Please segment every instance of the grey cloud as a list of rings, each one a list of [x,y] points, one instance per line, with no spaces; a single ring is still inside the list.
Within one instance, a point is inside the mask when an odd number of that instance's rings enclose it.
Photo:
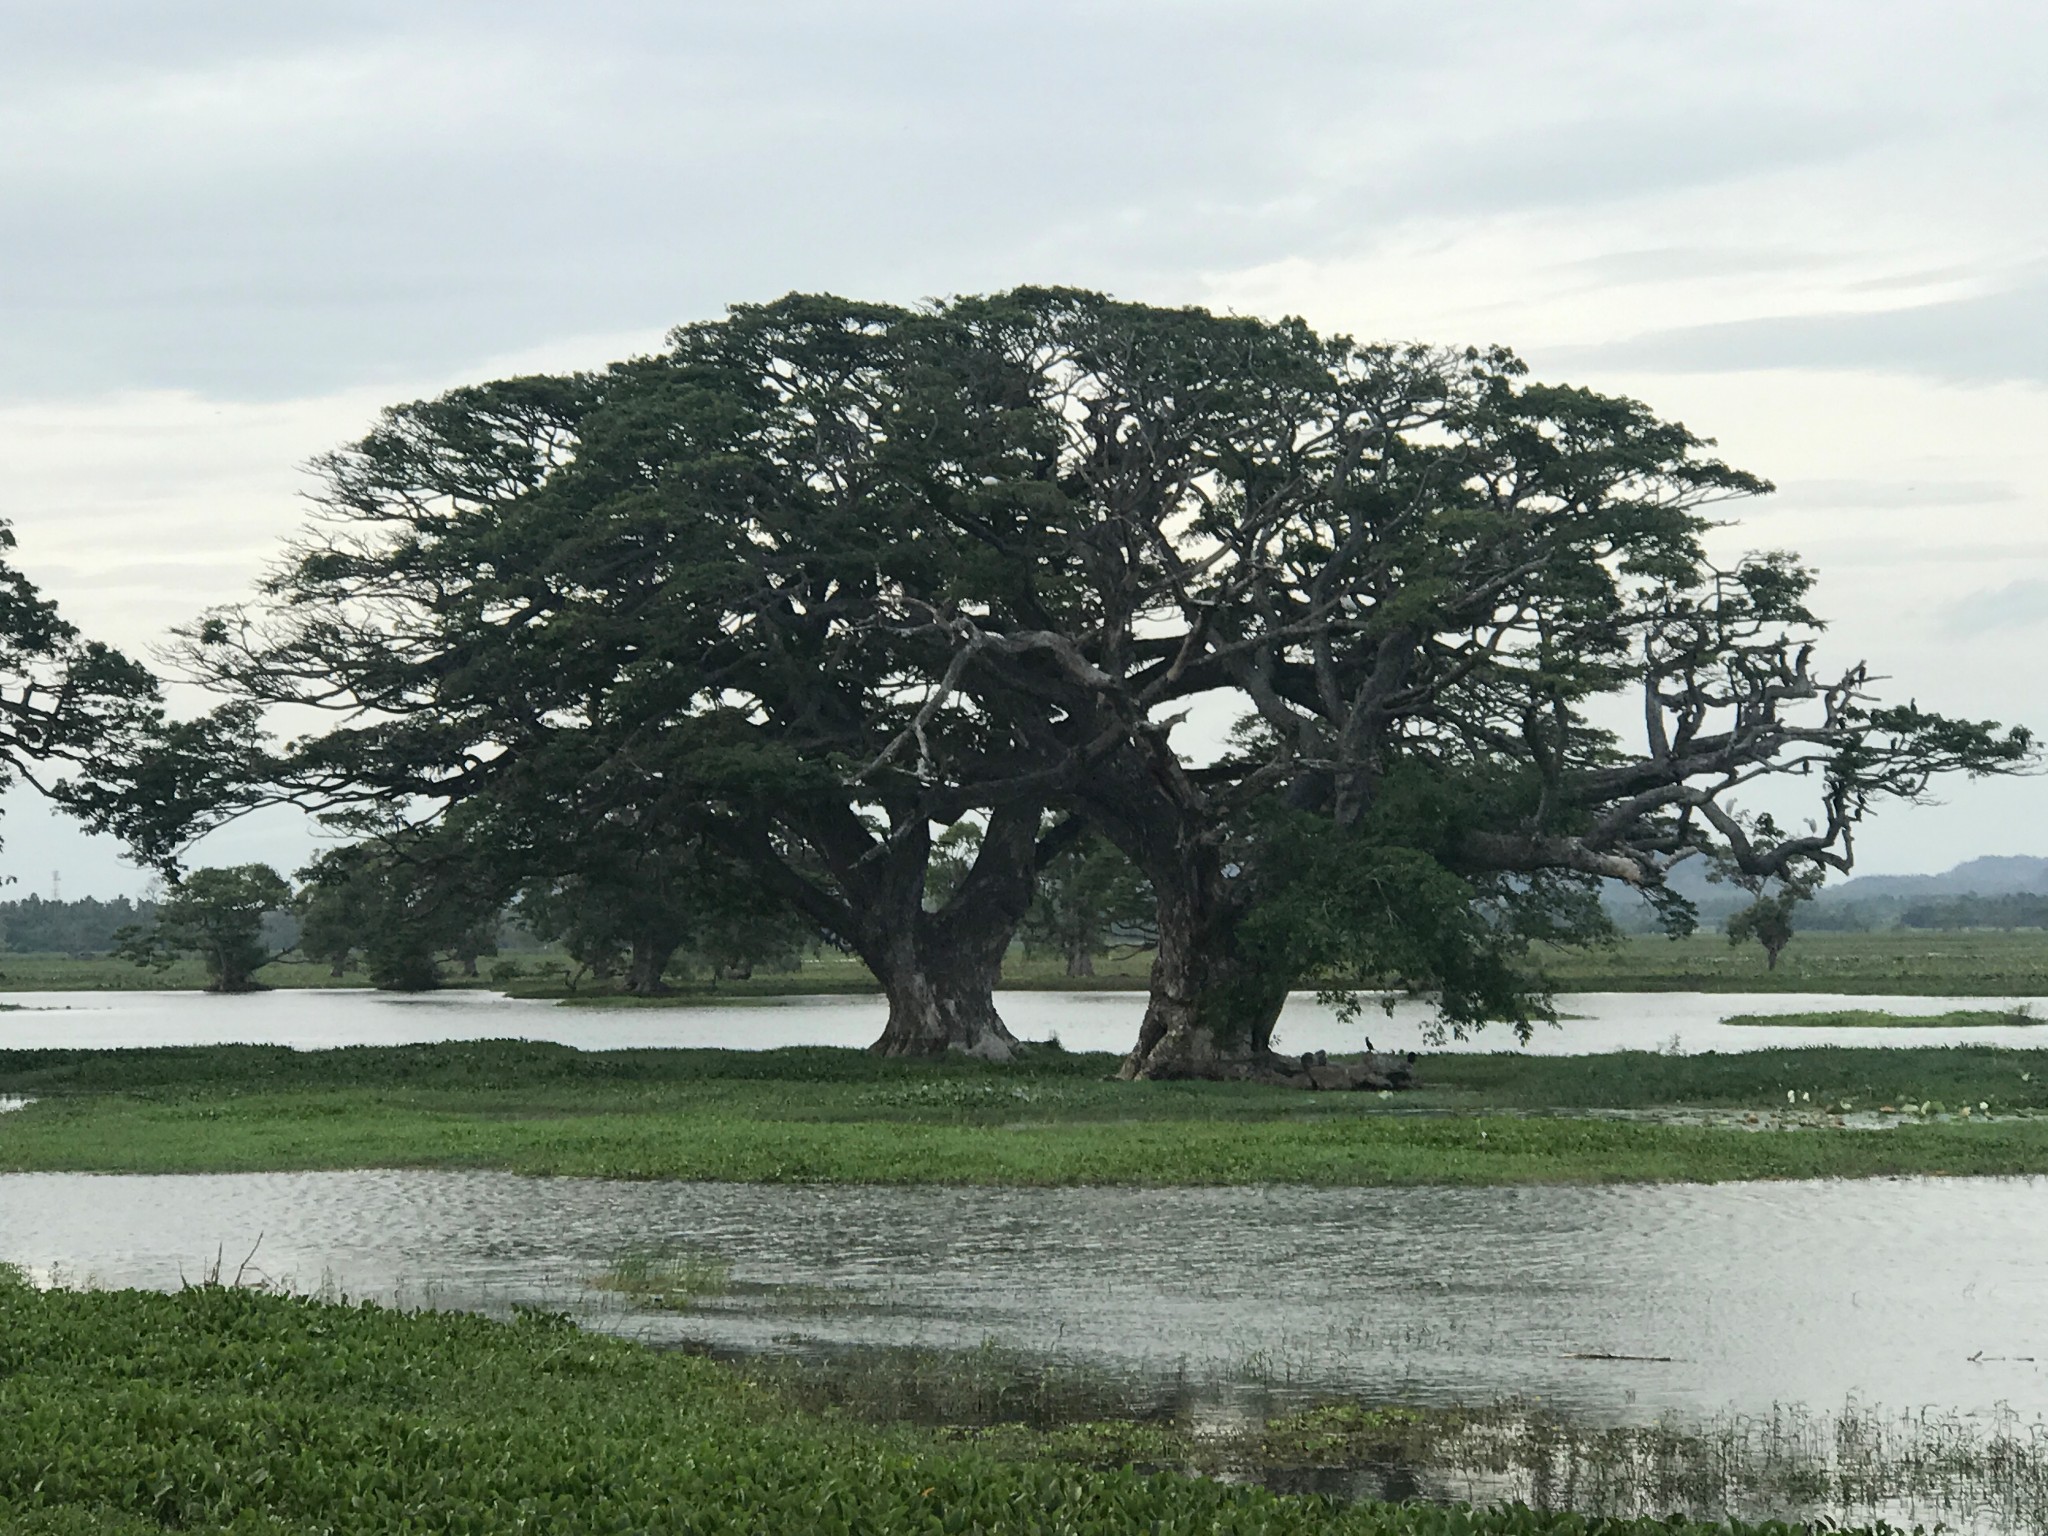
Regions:
[[[1765,246],[1745,247],[1693,245],[1674,245],[1604,253],[1570,263],[1566,268],[1600,283],[1629,283],[1703,277],[1746,276],[1808,271],[1827,265],[1829,258],[1821,253]]]
[[[1888,95],[1883,115],[1744,70],[1754,40],[1716,5],[1676,9],[1654,25],[1616,5],[1586,4],[1565,21],[1502,4],[1434,11],[1311,0],[1257,7],[1181,0],[962,7],[929,1],[589,5],[568,26],[557,4],[331,6],[86,4],[47,10],[0,41],[0,102],[21,117],[16,156],[0,168],[0,244],[8,253],[0,395],[172,386],[254,399],[416,376],[568,334],[648,330],[800,286],[906,299],[1030,280],[1085,283],[1165,299],[1198,297],[1204,272],[1356,248],[1413,216],[1585,205],[1857,153],[1912,126],[1921,105]],[[345,65],[323,115],[295,108],[293,68]],[[1496,103],[1488,82],[1567,82]]]
[[[1885,509],[1992,505],[2019,500],[2022,491],[2010,482],[1979,480],[1942,480],[1888,481],[1853,479],[1815,479],[1787,481],[1778,487],[1777,504],[1816,509]]]
[[[2029,628],[2048,620],[2048,580],[2025,579],[1997,588],[1975,592],[1946,606],[1941,614],[1940,627],[1948,635],[1959,638],[1973,637],[2001,630]]]
[[[1674,372],[1720,372],[1798,368],[1906,372],[1954,381],[2048,383],[2048,277],[2037,276],[1997,292],[1922,305],[1857,314],[1797,314],[1660,330],[1609,345],[1551,348],[1545,356],[1556,361]]]

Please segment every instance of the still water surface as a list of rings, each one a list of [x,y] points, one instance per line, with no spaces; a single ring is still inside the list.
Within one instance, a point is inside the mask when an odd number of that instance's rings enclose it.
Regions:
[[[564,1007],[476,990],[400,996],[359,989],[283,989],[229,998],[194,992],[76,992],[7,994],[20,1011],[0,1013],[0,1049],[262,1043],[312,1048],[512,1037],[554,1041],[586,1049],[710,1046],[755,1049],[795,1045],[865,1046],[879,1034],[887,1011],[879,998],[816,996],[673,1008]],[[1528,1049],[1545,1054],[1647,1049],[1742,1051],[1785,1045],[1913,1046],[1964,1042],[2048,1048],[2048,1028],[2009,1025],[1982,1029],[1818,1029],[1725,1026],[1724,1016],[1861,1008],[1930,1015],[1953,1009],[2008,1010],[2029,1003],[2048,1019],[2048,1000],[2014,998],[1858,997],[1812,994],[1609,993],[1562,996],[1563,1023],[1538,1029]],[[1057,1035],[1070,1050],[1126,1051],[1135,1039],[1145,1002],[1141,992],[1015,992],[997,995],[1002,1014],[1016,1035],[1037,1041]],[[1291,997],[1275,1036],[1278,1050],[1357,1051],[1368,1036],[1382,1050],[1429,1049],[1427,1008],[1398,1002],[1391,1018],[1373,1007],[1348,1024],[1306,992]],[[1513,1049],[1513,1036],[1497,1026],[1447,1049]]]
[[[1449,1404],[1532,1396],[1559,1410],[1612,1421],[1846,1402],[2048,1414],[2048,1184],[2017,1178],[1700,1186],[1443,1190],[858,1188],[542,1180],[490,1173],[366,1172],[220,1176],[0,1175],[0,1260],[99,1284],[166,1287],[250,1260],[249,1277],[414,1305],[497,1308],[524,1301],[565,1308],[631,1335],[748,1350],[877,1344],[974,1347],[986,1341],[1142,1378],[1185,1382],[1217,1404],[1346,1394]],[[680,1313],[643,1313],[589,1286],[623,1252],[677,1251],[730,1264],[731,1291]]]

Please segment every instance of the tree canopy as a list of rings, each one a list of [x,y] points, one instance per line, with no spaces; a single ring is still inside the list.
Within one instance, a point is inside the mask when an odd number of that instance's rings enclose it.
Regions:
[[[323,522],[272,572],[254,604],[209,615],[186,634],[185,665],[242,709],[312,704],[340,718],[265,764],[266,791],[329,807],[554,803],[573,832],[647,819],[719,849],[779,901],[868,961],[890,994],[889,1048],[1008,1050],[988,989],[1044,867],[1091,832],[1121,849],[1152,891],[1159,939],[1149,1008],[1127,1071],[1148,1075],[1267,1071],[1272,1027],[1289,986],[1401,985],[1432,995],[1452,1027],[1501,1018],[1523,1028],[1548,1006],[1527,945],[1604,935],[1594,884],[1611,876],[1655,894],[1675,861],[1715,853],[1751,881],[1850,867],[1855,829],[1880,801],[1920,797],[1939,774],[2012,771],[2032,760],[2029,735],[1883,701],[1862,664],[1820,671],[1809,571],[1781,552],[1716,564],[1704,549],[1714,507],[1770,488],[1637,402],[1532,381],[1512,353],[1363,344],[1305,326],[1116,302],[1084,291],[1028,289],[907,309],[799,295],[675,331],[665,352],[584,376],[504,380],[390,410],[370,436],[321,460]],[[973,862],[941,904],[925,901],[934,836],[970,816],[984,828]],[[1791,832],[1744,809],[1768,782],[1805,786],[1812,819]],[[1220,702],[1240,723],[1227,744],[1204,740],[1184,722]],[[1628,740],[1605,723],[1628,698],[1642,724]]]

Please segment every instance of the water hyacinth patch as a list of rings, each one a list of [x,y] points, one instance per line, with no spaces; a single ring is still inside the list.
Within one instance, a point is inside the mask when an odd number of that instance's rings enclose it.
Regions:
[[[39,1291],[0,1286],[0,1529],[57,1532],[215,1531],[337,1533],[675,1530],[697,1532],[1051,1533],[1122,1536],[1129,1532],[1467,1536],[1668,1536],[1681,1525],[1415,1505],[1342,1505],[1182,1476],[1009,1460],[916,1435],[800,1413],[712,1361],[582,1334],[560,1318],[527,1312],[507,1324],[464,1314],[408,1314],[210,1286],[175,1293]]]

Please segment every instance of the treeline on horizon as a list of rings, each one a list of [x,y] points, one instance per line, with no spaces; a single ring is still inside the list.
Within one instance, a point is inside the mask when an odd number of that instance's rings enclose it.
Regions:
[[[52,899],[32,894],[18,900],[0,901],[0,951],[21,954],[105,955],[116,947],[119,930],[156,920],[159,904],[155,901],[121,896],[105,900],[89,897],[70,900]]]
[[[1797,913],[1796,926],[1802,932],[1879,932],[1895,929],[1930,931],[1994,930],[2048,930],[2048,893],[1968,894],[1927,897],[1875,897],[1846,902],[1818,902]],[[33,895],[14,901],[0,901],[0,952],[96,958],[116,951],[121,929],[154,922],[160,903],[129,898],[58,900]],[[1136,925],[1074,945],[1070,974],[1088,975],[1083,955],[1099,954],[1107,946],[1149,947],[1149,935]],[[509,911],[498,926],[493,952],[532,952],[549,946]],[[275,912],[266,927],[277,948],[290,951],[298,945],[300,924],[292,912]],[[1056,943],[1033,943],[1037,933],[1026,936],[1026,951],[1056,949]],[[1049,926],[1056,910],[1041,906],[1037,915]],[[1629,928],[1642,933],[1661,931],[1646,922]]]
[[[1831,900],[1823,897],[1794,910],[1791,925],[1797,933],[1876,933],[1894,930],[1982,930],[2003,931],[2048,929],[2048,893],[1965,893],[1909,897],[1893,895]],[[1631,901],[1610,906],[1610,913],[1621,932],[1638,936],[1665,932],[1647,904]],[[1705,928],[1719,929],[1740,905],[1732,898],[1718,903],[1700,902],[1700,918]]]

